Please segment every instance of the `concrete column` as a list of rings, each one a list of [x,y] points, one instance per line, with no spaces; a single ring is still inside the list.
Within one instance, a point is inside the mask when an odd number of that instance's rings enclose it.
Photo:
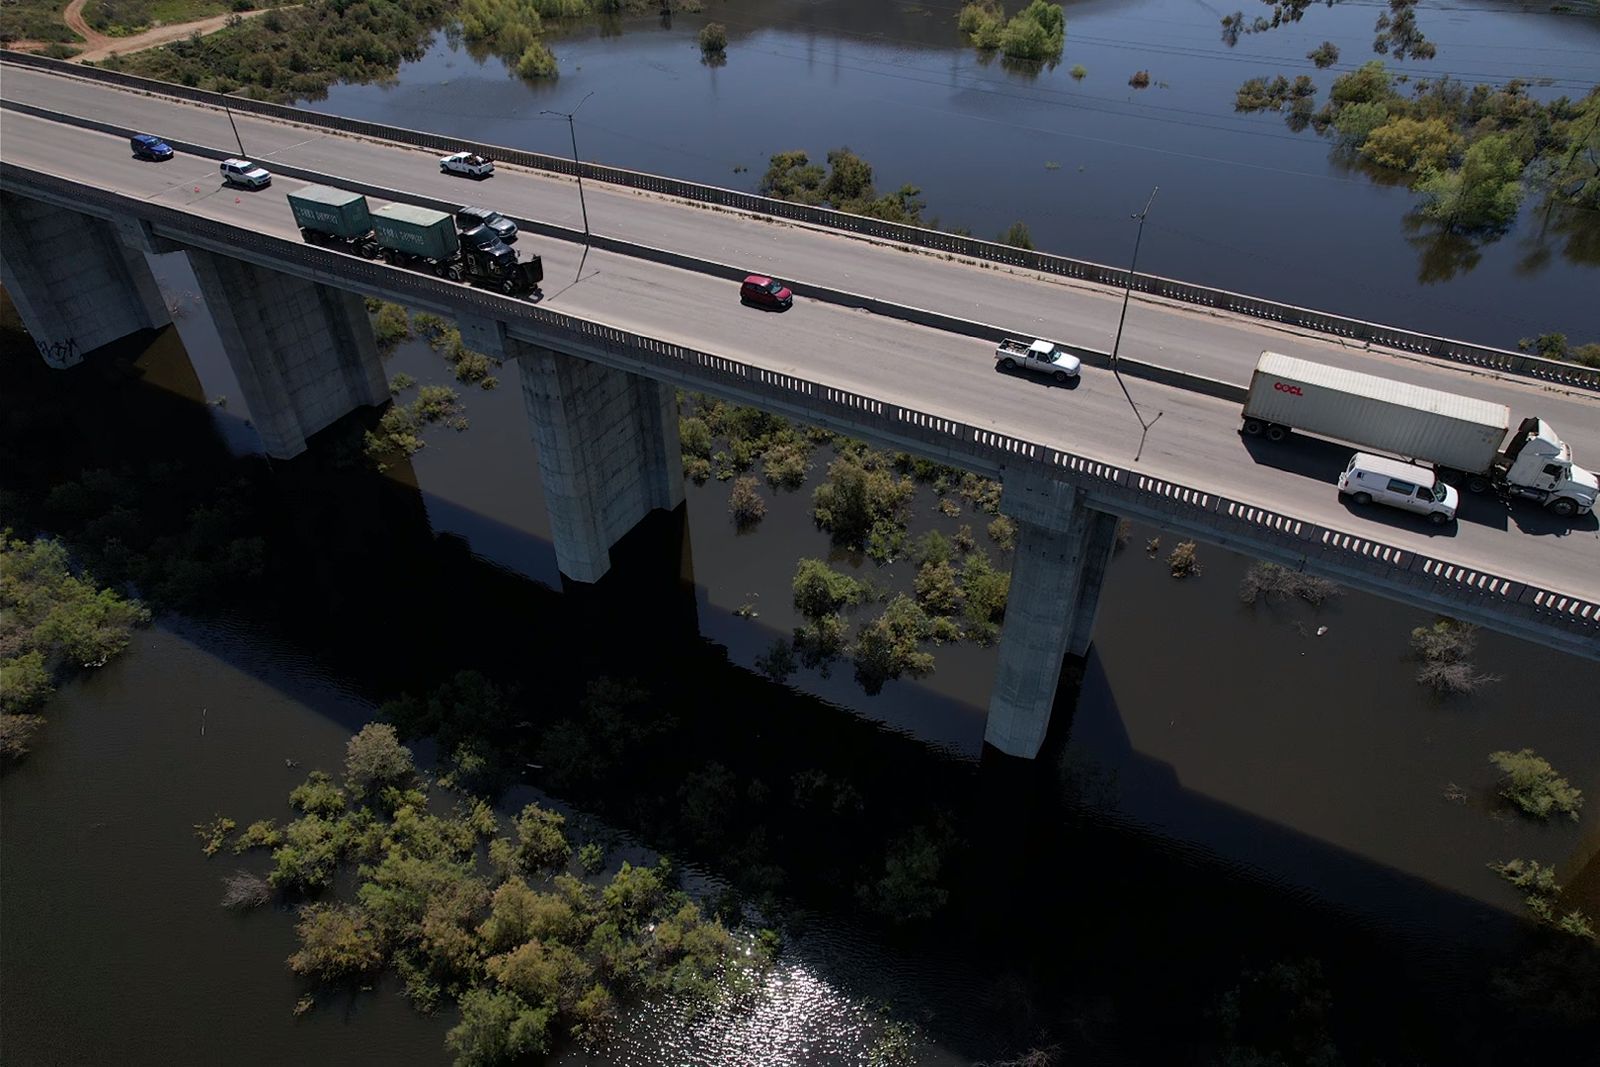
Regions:
[[[270,457],[290,458],[305,450],[308,438],[362,405],[377,406],[389,400],[388,386],[364,303],[358,295],[201,250],[187,251],[231,365],[239,381],[252,420]]]
[[[88,352],[135,332],[165,326],[172,321],[143,253],[125,244],[112,224],[68,209],[9,194],[0,194],[0,276],[41,356],[54,368],[76,366]]]
[[[1088,529],[1078,593],[1067,645],[1068,654],[1080,658],[1086,655],[1091,642],[1102,588],[1115,546],[1118,522],[1117,515],[1089,509],[1086,518]]]
[[[653,509],[675,509],[684,499],[675,391],[670,387],[643,377],[514,340],[506,343],[520,365],[524,399],[539,460],[559,570],[570,580],[593,583],[609,571],[611,547]]]
[[[1031,759],[1038,754],[1048,730],[1062,664],[1079,609],[1095,514],[1084,506],[1078,490],[1058,482],[1020,477],[1006,482],[1001,509],[1017,523],[1018,535],[1004,624],[999,645],[999,659],[984,740],[1006,754]],[[1088,609],[1092,626],[1093,606]]]

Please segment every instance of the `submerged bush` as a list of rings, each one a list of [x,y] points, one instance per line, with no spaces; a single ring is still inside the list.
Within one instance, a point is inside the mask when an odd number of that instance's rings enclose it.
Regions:
[[[700,49],[703,54],[709,56],[723,54],[726,50],[728,42],[726,27],[719,23],[707,23],[701,30],[698,39]]]
[[[1499,794],[1513,803],[1524,812],[1537,818],[1544,819],[1555,813],[1566,814],[1576,822],[1583,803],[1582,792],[1575,788],[1546,761],[1528,747],[1515,752],[1503,750],[1490,753],[1489,760],[1504,775]]]

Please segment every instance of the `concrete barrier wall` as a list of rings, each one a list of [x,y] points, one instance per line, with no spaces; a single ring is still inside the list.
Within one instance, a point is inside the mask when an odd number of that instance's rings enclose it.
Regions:
[[[1121,287],[1128,283],[1129,273],[1120,268],[827,209],[795,204],[743,192],[587,162],[576,165],[570,159],[458,139],[433,133],[327,115],[294,107],[217,93],[98,68],[7,50],[0,52],[0,62],[51,71],[154,94],[276,118],[304,125],[444,152],[472,150],[508,164],[609,183],[872,238],[886,240],[1036,272]],[[1140,273],[1132,277],[1131,289],[1148,295],[1214,308],[1372,344],[1578,388],[1600,391],[1600,369],[1421,333],[1171,279]]]
[[[1405,585],[1423,597],[1525,625],[1524,634],[1591,655],[1600,652],[1600,604],[1329,528],[1170,481],[934,415],[546,309],[530,303],[203,218],[174,209],[0,162],[0,183],[9,191],[100,216],[144,219],[159,236],[277,265],[281,269],[366,293],[491,318],[550,347],[672,381],[717,384],[746,401],[770,400],[778,407],[943,459],[1000,472],[1022,468],[1079,486],[1103,507],[1211,531],[1217,543],[1261,546],[1337,573],[1366,575],[1376,588]]]

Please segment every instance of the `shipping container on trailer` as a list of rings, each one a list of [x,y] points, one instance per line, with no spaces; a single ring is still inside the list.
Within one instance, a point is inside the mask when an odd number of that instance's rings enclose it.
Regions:
[[[381,246],[410,255],[442,261],[454,256],[460,247],[454,218],[446,213],[410,204],[388,204],[371,211],[372,225]]]
[[[1264,352],[1252,377],[1244,412],[1246,431],[1279,436],[1284,428],[1303,431],[1466,472],[1489,472],[1512,423],[1509,407],[1271,352]]]
[[[363,195],[320,185],[309,185],[288,194],[288,200],[296,220],[301,227],[345,238],[355,238],[372,231],[373,226],[366,200]]]

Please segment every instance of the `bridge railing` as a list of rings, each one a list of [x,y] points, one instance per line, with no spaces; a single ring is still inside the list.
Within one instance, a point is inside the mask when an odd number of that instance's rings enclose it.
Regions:
[[[303,125],[444,152],[471,150],[508,164],[628,187],[1047,274],[1121,287],[1130,277],[1126,270],[1077,259],[819,207],[791,203],[736,190],[588,162],[575,165],[571,159],[316,112],[286,105],[222,94],[120,72],[6,50],[0,52],[0,62],[55,72],[149,93],[281,119]],[[1600,369],[1436,336],[1139,272],[1132,277],[1132,289],[1149,295],[1214,308],[1358,341],[1579,388],[1600,391]]]
[[[921,444],[936,456],[968,456],[981,469],[1025,469],[1077,485],[1109,508],[1121,503],[1133,514],[1168,515],[1227,539],[1271,544],[1287,554],[1391,582],[1395,580],[1453,601],[1484,607],[1510,618],[1564,625],[1581,641],[1600,643],[1600,603],[1343,532],[1161,478],[925,412],[548,309],[519,300],[262,233],[0,162],[0,184],[24,196],[30,191],[112,217],[140,216],[173,240],[199,239],[297,265],[325,281],[416,300],[424,306],[445,306],[528,328],[552,345],[578,354],[602,352],[615,361],[658,370],[677,378],[692,367],[696,378],[737,383],[740,393],[766,397],[833,422],[856,425],[896,440]]]

